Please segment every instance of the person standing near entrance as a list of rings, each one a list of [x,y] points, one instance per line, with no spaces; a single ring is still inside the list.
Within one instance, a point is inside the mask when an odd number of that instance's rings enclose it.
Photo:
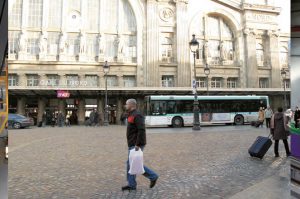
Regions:
[[[284,115],[283,110],[281,107],[279,107],[277,112],[272,116],[271,121],[271,133],[273,136],[273,138],[275,141],[274,149],[275,157],[279,157],[278,147],[279,143],[279,140],[283,140],[284,145],[285,147],[287,157],[288,156],[290,156],[290,152],[288,143],[287,138],[288,140],[289,133],[288,120],[286,116]]]
[[[260,107],[258,114],[258,120],[260,123],[261,127],[263,127],[263,125],[265,118],[265,111],[264,113],[263,107]]]
[[[136,175],[132,175],[128,173],[130,168],[129,161],[129,156],[130,150],[135,149],[137,152],[140,148],[143,151],[145,147],[146,143],[145,121],[143,116],[137,110],[137,103],[135,99],[128,99],[126,102],[126,110],[127,110],[129,114],[128,115],[127,136],[128,152],[128,159],[126,163],[127,167],[126,172],[127,177],[128,185],[122,187],[122,191],[129,190],[127,191],[136,190],[137,185],[136,180]],[[145,172],[143,175],[150,180],[150,188],[153,188],[155,185],[159,176],[153,171],[145,166],[144,167]]]
[[[265,116],[266,124],[267,128],[270,128],[270,124],[271,118],[273,114],[273,112],[271,108],[270,107],[269,105],[265,111]]]

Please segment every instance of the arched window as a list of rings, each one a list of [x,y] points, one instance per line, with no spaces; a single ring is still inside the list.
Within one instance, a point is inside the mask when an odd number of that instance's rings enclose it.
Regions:
[[[232,64],[234,59],[234,36],[233,32],[227,22],[223,18],[219,16],[206,16],[197,19],[193,22],[192,27],[192,31],[195,31],[196,37],[200,44],[200,49],[199,54],[200,52],[199,60],[207,59],[208,64],[213,65],[218,65],[220,64],[225,65]]]
[[[264,48],[262,44],[258,43],[256,45],[256,51],[257,65],[259,66],[263,66],[264,64]]]
[[[288,67],[288,49],[286,47],[282,46],[280,49],[280,63],[282,67]]]
[[[13,4],[11,12],[9,12],[9,17],[8,15],[9,21],[8,19],[9,23],[9,26],[12,27],[21,27],[22,19],[22,8],[23,0],[15,0]]]
[[[41,27],[42,25],[43,6],[43,1],[41,0],[29,0],[29,4],[28,21],[28,27],[37,28]]]

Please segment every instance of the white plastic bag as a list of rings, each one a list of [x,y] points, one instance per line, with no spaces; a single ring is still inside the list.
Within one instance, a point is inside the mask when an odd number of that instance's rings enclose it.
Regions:
[[[144,173],[143,158],[143,153],[141,149],[140,149],[137,151],[134,150],[136,149],[131,149],[133,150],[130,150],[129,158],[129,162],[130,168],[128,173],[132,175],[139,175]]]

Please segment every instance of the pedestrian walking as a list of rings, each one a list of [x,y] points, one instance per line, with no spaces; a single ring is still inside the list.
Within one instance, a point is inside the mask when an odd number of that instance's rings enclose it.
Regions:
[[[270,107],[269,105],[265,111],[265,116],[266,124],[267,128],[270,128],[270,124],[271,118],[273,114],[273,112],[271,108]]]
[[[141,115],[141,113],[137,111],[137,103],[135,99],[128,99],[126,102],[126,110],[127,110],[129,114],[128,115],[127,138],[128,150],[128,159],[126,163],[127,167],[126,172],[127,177],[128,185],[122,187],[122,191],[129,190],[127,191],[136,190],[137,185],[136,180],[136,175],[132,175],[128,173],[130,168],[129,161],[129,156],[130,150],[135,149],[137,152],[140,148],[143,151],[145,147],[146,143],[145,118]],[[145,173],[143,175],[150,180],[150,188],[153,188],[155,185],[159,176],[156,173],[150,169],[148,167],[144,166]]]
[[[90,113],[89,120],[89,125],[92,126],[94,125],[95,117],[95,110],[94,110]]]
[[[99,126],[100,116],[97,110],[95,110],[94,118],[94,122],[95,126]]]
[[[258,114],[258,121],[260,122],[260,126],[263,127],[263,125],[265,118],[265,113],[263,109],[263,107],[260,107]]]
[[[65,121],[65,119],[63,114],[60,110],[57,117],[58,126],[61,127],[63,127],[63,125]]]
[[[286,155],[289,156],[290,156],[291,153],[290,152],[288,142],[287,140],[289,135],[288,120],[284,113],[283,114],[283,109],[280,107],[279,107],[277,112],[272,116],[271,121],[271,133],[275,142],[274,149],[275,157],[279,157],[278,147],[279,143],[279,140],[283,140],[284,145],[285,147]]]
[[[300,111],[297,105],[294,115],[295,127],[295,128],[299,128],[300,116]]]
[[[65,124],[66,126],[70,127],[70,116],[68,114],[66,117]]]

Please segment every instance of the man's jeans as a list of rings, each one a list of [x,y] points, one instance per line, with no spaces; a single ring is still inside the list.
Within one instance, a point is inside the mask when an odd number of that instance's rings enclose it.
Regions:
[[[134,145],[133,147],[129,147],[128,150],[128,159],[126,163],[127,165],[127,176],[128,186],[133,187],[131,188],[136,188],[137,185],[136,180],[136,175],[132,175],[128,173],[129,169],[130,169],[129,162],[129,156],[130,150],[135,148]],[[155,172],[148,168],[144,165],[144,167],[145,173],[143,175],[146,177],[151,181],[152,181],[158,178],[158,176]],[[143,151],[144,147],[143,145],[141,148],[142,152]]]

